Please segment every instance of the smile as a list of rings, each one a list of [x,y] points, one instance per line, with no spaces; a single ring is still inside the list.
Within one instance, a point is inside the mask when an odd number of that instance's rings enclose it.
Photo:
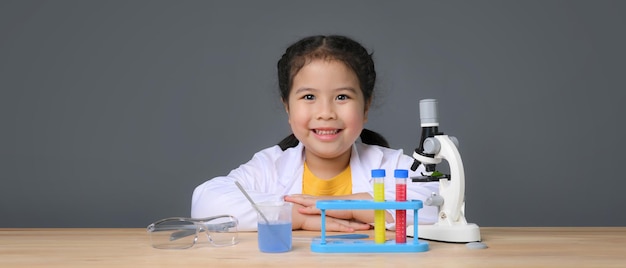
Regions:
[[[313,132],[318,135],[334,135],[336,134],[341,131],[338,129],[330,130],[326,130],[314,129]]]

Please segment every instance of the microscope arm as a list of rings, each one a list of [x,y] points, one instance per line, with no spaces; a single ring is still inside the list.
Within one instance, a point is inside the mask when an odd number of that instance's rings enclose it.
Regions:
[[[450,179],[440,179],[439,194],[444,200],[439,213],[439,222],[444,222],[448,225],[461,224],[466,224],[465,218],[462,213],[462,209],[464,200],[465,182],[465,177],[462,159],[455,143],[448,135],[439,135],[425,140],[424,147],[426,152],[434,154],[434,160],[440,162],[442,158],[448,162],[450,169]]]

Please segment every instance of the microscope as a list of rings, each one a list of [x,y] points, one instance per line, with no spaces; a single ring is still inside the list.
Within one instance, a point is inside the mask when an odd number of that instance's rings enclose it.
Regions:
[[[421,133],[420,144],[413,154],[414,162],[411,168],[414,172],[421,163],[425,166],[426,171],[422,176],[410,178],[414,182],[439,181],[439,193],[433,193],[423,204],[438,207],[438,221],[432,225],[418,225],[418,237],[424,239],[447,242],[472,242],[481,241],[479,226],[473,223],[467,223],[464,213],[464,203],[465,177],[463,165],[458,149],[458,141],[455,137],[446,135],[439,131],[437,99],[424,99],[419,101],[419,108],[421,124]],[[450,174],[442,174],[436,171],[435,166],[443,160],[447,160],[450,170]],[[413,236],[414,226],[408,226],[406,230],[407,236]]]

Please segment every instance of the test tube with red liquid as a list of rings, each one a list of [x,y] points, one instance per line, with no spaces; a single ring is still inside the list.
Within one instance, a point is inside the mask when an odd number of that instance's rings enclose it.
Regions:
[[[408,170],[400,169],[396,169],[394,172],[395,181],[396,185],[396,201],[406,201],[406,185],[408,177]],[[396,243],[406,243],[406,210],[396,210]]]

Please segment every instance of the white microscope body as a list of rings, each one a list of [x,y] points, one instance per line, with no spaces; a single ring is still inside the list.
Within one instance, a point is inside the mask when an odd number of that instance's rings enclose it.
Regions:
[[[480,231],[478,225],[471,223],[467,223],[464,213],[464,203],[465,177],[463,163],[457,147],[459,142],[454,137],[437,133],[438,124],[436,107],[437,101],[432,99],[420,100],[420,114],[422,121],[422,129],[433,127],[434,131],[430,131],[432,137],[424,137],[426,132],[421,133],[423,142],[413,155],[418,162],[433,167],[444,159],[448,162],[450,170],[450,176],[430,177],[426,174],[429,181],[439,180],[439,194],[434,193],[431,197],[424,201],[424,205],[437,206],[439,210],[437,223],[430,225],[418,225],[418,237],[424,239],[448,242],[470,242],[481,241]],[[413,226],[407,226],[407,236],[413,236]]]

